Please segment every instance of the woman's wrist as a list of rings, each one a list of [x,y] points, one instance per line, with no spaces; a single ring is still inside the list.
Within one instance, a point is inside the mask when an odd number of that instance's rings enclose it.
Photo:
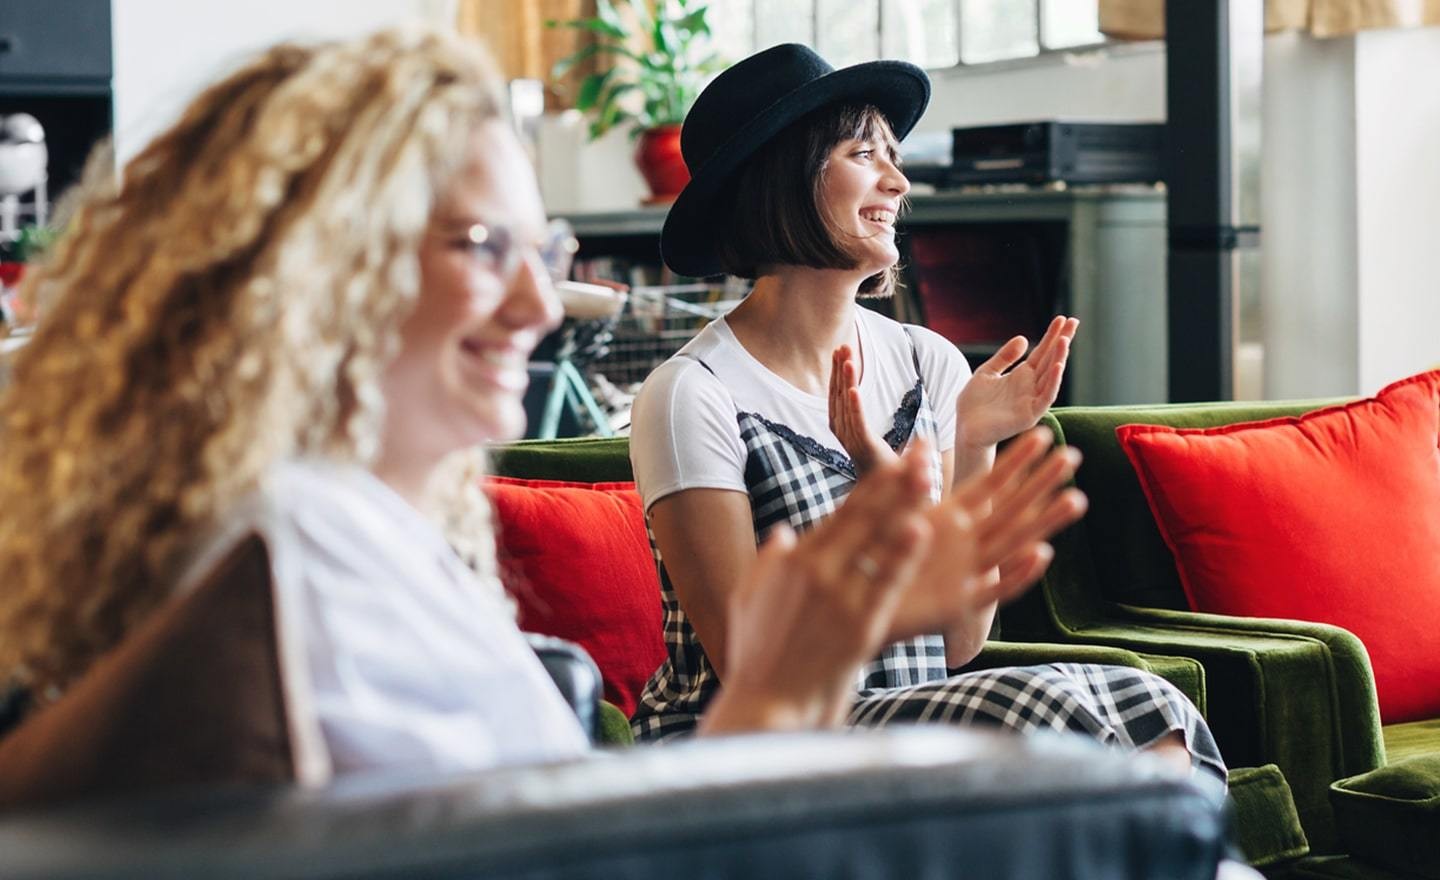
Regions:
[[[953,481],[957,484],[967,478],[976,474],[988,471],[993,463],[996,452],[996,443],[975,442],[972,438],[967,438],[957,427],[956,440],[954,451],[954,468]]]
[[[801,700],[779,694],[764,688],[752,688],[730,682],[723,687],[702,717],[699,728],[700,734],[713,735],[768,731],[787,731],[810,730],[835,726],[839,721],[834,706],[829,705],[832,701],[819,699]]]

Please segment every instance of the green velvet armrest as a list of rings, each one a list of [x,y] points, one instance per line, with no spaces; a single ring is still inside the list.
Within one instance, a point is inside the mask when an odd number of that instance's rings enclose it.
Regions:
[[[1354,636],[1336,627],[1287,620],[1245,619],[1183,611],[1115,606],[1113,616],[1070,631],[1067,636],[1079,642],[1193,658],[1204,666],[1209,695],[1207,718],[1231,766],[1278,765],[1290,783],[1301,818],[1315,851],[1325,852],[1338,842],[1328,795],[1329,782],[1379,767],[1385,759],[1372,678],[1364,648]]]
[[[608,747],[627,747],[634,744],[633,732],[628,720],[618,707],[608,701],[600,700],[599,707],[596,740],[597,745]]]
[[[1131,667],[1154,673],[1168,680],[1178,688],[1204,713],[1206,709],[1206,686],[1203,665],[1191,658],[1139,653],[1115,646],[1063,643],[1013,642],[992,640],[986,642],[979,655],[963,667],[962,672],[1007,667],[1042,665],[1052,663],[1080,663]]]

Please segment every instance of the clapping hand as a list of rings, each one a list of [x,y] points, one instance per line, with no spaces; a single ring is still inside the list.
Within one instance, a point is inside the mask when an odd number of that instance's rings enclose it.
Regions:
[[[1028,343],[1024,336],[1013,337],[977,369],[961,391],[957,400],[957,445],[973,449],[989,447],[1034,426],[1056,399],[1073,339],[1079,324],[1078,319],[1062,316],[1053,319],[1042,338],[1024,362],[1015,366],[1027,349]]]
[[[857,475],[863,475],[880,464],[894,461],[898,455],[881,437],[871,433],[866,423],[858,386],[858,371],[852,351],[848,345],[841,345],[833,352],[829,388],[829,418],[830,428],[855,466]]]
[[[701,723],[704,732],[821,727],[840,723],[853,700],[855,675],[885,644],[898,608],[929,547],[930,534],[924,513],[929,506],[929,444],[918,441],[908,453],[880,464],[852,490],[834,514],[799,537],[783,526],[772,531],[730,601],[725,685]]]
[[[1040,577],[1053,554],[1045,539],[1083,514],[1086,499],[1076,490],[1062,488],[1077,468],[1080,455],[1070,448],[1048,452],[1053,436],[1039,428],[1009,444],[990,471],[968,479],[939,505],[928,502],[930,444],[919,439],[902,455],[877,463],[832,516],[799,538],[783,527],[769,537],[731,600],[727,682],[702,722],[704,732],[821,727],[839,723],[852,702],[855,671],[892,640],[943,630],[990,604],[1016,596]]]
[[[891,641],[950,628],[994,604],[1014,598],[1035,582],[1047,567],[1054,551],[1045,540],[1080,517],[1088,505],[1082,492],[1065,487],[1081,461],[1078,451],[1068,447],[1049,451],[1054,437],[1048,429],[1036,428],[1013,441],[998,457],[993,468],[961,483],[941,502],[928,510],[925,519],[932,536],[926,557],[892,626]]]

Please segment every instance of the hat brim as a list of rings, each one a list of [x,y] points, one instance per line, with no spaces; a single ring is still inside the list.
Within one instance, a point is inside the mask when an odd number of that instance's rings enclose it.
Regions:
[[[908,135],[928,105],[930,90],[929,79],[919,67],[905,62],[884,60],[846,67],[817,78],[783,96],[737,130],[701,168],[693,170],[691,180],[677,198],[666,217],[661,236],[661,258],[675,273],[696,278],[722,273],[715,250],[713,203],[734,172],[755,152],[796,120],[821,107],[839,103],[861,103],[874,105],[885,115],[897,139]]]

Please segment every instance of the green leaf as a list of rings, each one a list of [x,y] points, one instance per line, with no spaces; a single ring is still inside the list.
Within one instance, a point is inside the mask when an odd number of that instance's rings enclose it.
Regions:
[[[579,89],[575,103],[576,109],[583,111],[589,110],[595,107],[602,90],[615,72],[613,68],[602,73],[589,75],[583,80]]]
[[[712,33],[707,18],[710,8],[705,5],[689,13],[675,22],[676,29],[692,35],[703,35],[707,37]]]
[[[547,22],[547,26],[591,32],[601,36],[622,40],[628,38],[629,34],[623,28],[612,25],[599,19],[581,19],[559,22]]]
[[[652,32],[652,36],[657,54],[673,57],[680,45],[680,40],[673,23],[663,18],[657,17]]]
[[[597,19],[614,29],[620,39],[628,38],[628,32],[620,15],[613,5],[612,0],[596,0]]]
[[[559,79],[575,66],[581,62],[596,55],[616,55],[628,58],[643,63],[642,59],[633,52],[624,47],[600,44],[592,44],[558,61],[552,69],[552,78]]]
[[[638,23],[640,32],[648,31],[651,27],[653,21],[649,5],[648,0],[628,0],[629,6],[633,12]],[[663,14],[663,9],[659,9],[656,16]]]

